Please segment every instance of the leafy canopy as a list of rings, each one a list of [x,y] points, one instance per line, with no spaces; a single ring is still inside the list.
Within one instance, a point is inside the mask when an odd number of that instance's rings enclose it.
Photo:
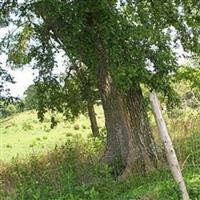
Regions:
[[[101,57],[96,50],[96,41],[100,40],[110,71],[115,83],[121,90],[125,92],[140,82],[152,90],[160,91],[170,98],[175,95],[171,86],[172,80],[172,75],[176,74],[179,67],[177,60],[177,56],[173,49],[182,46],[185,52],[190,52],[192,56],[199,55],[200,47],[200,28],[200,14],[199,12],[200,2],[196,0],[149,1],[145,0],[140,1],[130,0],[122,1],[96,0],[98,1],[88,0],[83,1],[75,0],[29,0],[22,3],[11,2],[3,7],[7,11],[5,17],[10,24],[14,24],[19,28],[12,34],[10,34],[2,47],[8,53],[9,57],[8,61],[15,66],[32,62],[33,66],[40,70],[39,77],[46,81],[51,80],[53,68],[56,66],[55,55],[58,49],[63,49],[73,64],[79,61],[84,63],[87,67],[87,71],[94,83],[98,82],[98,63]],[[13,14],[8,14],[11,9]]]

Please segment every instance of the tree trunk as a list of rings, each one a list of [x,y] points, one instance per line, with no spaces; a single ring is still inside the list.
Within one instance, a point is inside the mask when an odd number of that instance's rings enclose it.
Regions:
[[[104,111],[105,115],[105,119],[107,131],[107,148],[102,160],[113,166],[114,172],[117,175],[121,174],[124,178],[132,174],[141,173],[152,170],[156,167],[157,156],[155,143],[150,128],[148,119],[143,103],[143,98],[140,87],[129,92],[127,96],[120,94],[116,89],[112,82],[111,78],[108,74],[105,76],[101,76],[104,82],[101,89],[102,101]]]
[[[96,47],[100,56],[99,63],[99,90],[101,95],[102,101],[105,117],[105,123],[107,131],[107,148],[102,160],[106,162],[114,167],[114,171],[117,175],[121,175],[125,177],[131,174],[136,173],[143,172],[151,170],[155,167],[156,155],[156,151],[155,144],[150,128],[149,123],[146,112],[144,107],[143,100],[142,92],[139,86],[136,87],[129,91],[127,95],[122,94],[115,86],[111,77],[108,70],[108,62],[100,40],[97,40]]]
[[[94,107],[93,103],[89,102],[88,103],[87,107],[88,111],[88,114],[90,121],[92,132],[94,137],[99,137],[99,129],[97,124],[96,115],[94,108]]]
[[[107,72],[102,72],[105,70],[102,70],[101,79],[102,83],[100,89],[102,99],[102,103],[105,117],[105,123],[107,131],[107,142],[106,151],[102,159],[106,163],[113,167],[113,171],[116,176],[123,173],[127,163],[127,156],[129,152],[128,143],[131,134],[131,130],[124,102],[124,98],[116,89],[112,84],[112,80],[110,76]]]
[[[145,111],[144,100],[142,93],[142,91],[139,85],[136,85],[134,88],[130,89],[126,97],[128,113],[129,113],[130,121],[131,128],[133,133],[129,141],[129,154],[127,158],[127,165],[126,170],[124,174],[134,173],[133,172],[137,173],[142,171],[143,172],[152,170],[156,167],[157,163],[157,153],[156,146],[151,130],[146,110]],[[135,155],[131,152],[136,152],[136,155]]]

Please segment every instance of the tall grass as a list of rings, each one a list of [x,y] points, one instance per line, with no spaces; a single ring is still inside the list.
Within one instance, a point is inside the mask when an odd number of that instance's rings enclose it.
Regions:
[[[118,180],[112,176],[111,171],[108,166],[99,163],[99,159],[104,149],[104,141],[100,139],[95,139],[91,138],[87,139],[75,136],[70,136],[65,144],[56,148],[45,155],[36,156],[36,155],[31,156],[28,160],[14,160],[9,164],[4,164],[1,168],[0,174],[1,186],[1,200],[6,199],[27,200],[31,199],[44,200],[49,199],[56,200],[60,199],[79,200],[102,200],[142,199],[144,196],[146,199],[165,200],[178,200],[180,197],[178,189],[171,178],[170,172],[164,164],[161,168],[151,173],[142,176],[140,175],[136,175],[127,180]],[[193,165],[186,164],[183,170],[192,200],[198,200],[200,192],[200,169]],[[200,152],[192,157],[197,159],[194,164],[199,163]],[[193,149],[188,148],[185,155],[193,153]],[[187,140],[186,145],[192,141]],[[189,158],[187,162],[190,162]]]
[[[160,155],[163,159],[158,169],[150,173],[139,175],[135,175],[126,180],[120,180],[112,175],[112,171],[108,166],[101,163],[99,161],[104,151],[105,145],[105,138],[93,138],[88,134],[82,134],[88,131],[89,123],[82,124],[75,122],[74,125],[64,124],[56,130],[63,133],[63,137],[60,144],[40,154],[35,152],[25,158],[21,157],[11,160],[7,163],[1,163],[0,172],[0,200],[7,200],[66,200],[128,200],[132,199],[149,200],[176,200],[180,199],[180,195],[177,185],[175,185],[172,179],[164,157],[163,150],[158,138],[156,138]],[[187,119],[183,118],[186,115],[179,115],[179,118],[171,118],[165,116],[181,166],[184,177],[192,200],[200,200],[200,129],[199,114],[195,113],[193,118],[189,115]],[[36,138],[37,142],[49,141],[47,137],[51,137],[52,130],[46,132],[47,124],[41,125],[36,122],[30,122],[34,129],[28,131],[34,131],[36,127],[44,127],[44,132]],[[7,134],[13,134],[10,129],[18,127],[20,131],[23,124],[15,119],[14,126],[7,129]],[[156,136],[156,129],[152,121],[153,132]],[[192,124],[189,129],[184,128],[187,123]],[[103,127],[100,129],[104,134],[105,130]],[[15,146],[13,144],[12,150]]]

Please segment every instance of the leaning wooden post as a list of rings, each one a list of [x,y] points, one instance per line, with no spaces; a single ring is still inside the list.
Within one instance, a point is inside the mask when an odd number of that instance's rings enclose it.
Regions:
[[[189,196],[186,187],[181,171],[176,154],[170,137],[168,133],[167,127],[162,114],[159,101],[156,94],[154,92],[150,94],[150,99],[154,115],[159,131],[160,137],[164,146],[166,155],[169,165],[172,175],[174,179],[177,183],[179,187],[182,197],[183,200],[189,200]]]

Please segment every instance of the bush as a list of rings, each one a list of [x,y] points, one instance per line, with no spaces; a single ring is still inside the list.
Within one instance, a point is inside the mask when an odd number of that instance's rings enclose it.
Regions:
[[[43,129],[45,132],[50,132],[51,130],[51,128],[49,126],[45,125],[44,124]]]
[[[77,124],[75,124],[73,128],[75,129],[73,130],[79,130],[80,128],[81,127]]]
[[[17,111],[17,109],[15,105],[11,104],[9,104],[9,105],[1,107],[1,104],[0,107],[0,117],[7,117],[11,115],[16,113]]]
[[[86,125],[82,125],[83,130],[84,129],[87,129],[87,126]]]
[[[31,121],[26,121],[22,123],[22,129],[26,131],[34,129],[33,128],[33,126]]]

